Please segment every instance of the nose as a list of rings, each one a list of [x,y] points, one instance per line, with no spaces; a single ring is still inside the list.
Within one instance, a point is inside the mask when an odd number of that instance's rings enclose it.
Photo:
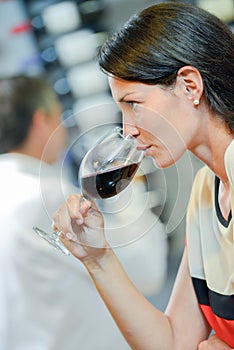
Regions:
[[[137,127],[133,125],[128,123],[124,123],[123,129],[124,133],[124,135],[128,135],[129,134],[135,137],[139,136],[140,133]]]

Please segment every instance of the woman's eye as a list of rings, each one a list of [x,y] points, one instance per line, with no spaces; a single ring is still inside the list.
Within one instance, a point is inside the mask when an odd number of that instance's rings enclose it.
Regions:
[[[132,108],[130,109],[134,109],[137,105],[137,103],[133,101],[128,101],[127,104]]]

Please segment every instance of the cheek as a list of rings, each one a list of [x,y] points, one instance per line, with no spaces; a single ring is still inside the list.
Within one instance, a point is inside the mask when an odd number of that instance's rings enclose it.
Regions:
[[[186,150],[186,146],[184,140],[178,132],[177,128],[173,124],[160,114],[156,112],[146,110],[142,118],[138,118],[138,125],[140,132],[140,139],[142,142],[152,146],[150,149],[150,156],[154,158],[155,161],[159,167],[165,167],[169,166],[173,164],[183,155]]]
[[[158,112],[150,110],[145,108],[141,108],[135,116],[135,123],[139,128],[152,137],[157,139],[158,140],[166,138],[166,136],[172,133],[173,129],[172,127],[165,117],[164,117]]]
[[[136,114],[135,123],[141,130],[143,130],[153,138],[158,141],[159,141],[169,147],[172,142],[174,144],[177,143],[181,145],[184,145],[184,141],[179,132],[178,127],[171,122],[171,118],[164,116],[158,112],[150,110],[144,109],[140,113]]]
[[[65,150],[67,138],[67,133],[65,128],[63,124],[60,123],[57,127],[54,124],[54,130],[52,131],[47,143],[46,148],[45,146],[43,158],[48,162],[53,162],[58,160],[61,154],[61,151]]]

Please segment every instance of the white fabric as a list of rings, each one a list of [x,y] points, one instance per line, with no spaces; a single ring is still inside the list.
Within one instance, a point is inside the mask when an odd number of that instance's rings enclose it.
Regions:
[[[72,256],[68,257],[57,251],[32,231],[32,226],[38,226],[45,230],[51,230],[51,215],[64,200],[67,194],[77,190],[60,181],[61,174],[50,166],[43,164],[36,160],[22,155],[10,154],[0,156],[0,225],[1,229],[0,260],[0,350],[94,350],[98,349],[107,350],[124,350],[129,348],[113,321],[97,292],[83,266]],[[143,286],[148,285],[148,291],[152,292],[157,291],[166,270],[166,245],[161,226],[159,234],[147,235],[137,242],[134,250],[134,244],[124,248],[122,260],[130,276],[138,276]],[[157,277],[154,271],[159,271],[158,266],[161,266],[161,274]]]

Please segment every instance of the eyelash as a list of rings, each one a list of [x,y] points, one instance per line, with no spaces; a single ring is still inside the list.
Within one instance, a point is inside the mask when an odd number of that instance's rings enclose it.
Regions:
[[[132,101],[128,101],[126,102],[128,106],[129,106],[133,109],[136,107],[137,103],[138,102]]]

